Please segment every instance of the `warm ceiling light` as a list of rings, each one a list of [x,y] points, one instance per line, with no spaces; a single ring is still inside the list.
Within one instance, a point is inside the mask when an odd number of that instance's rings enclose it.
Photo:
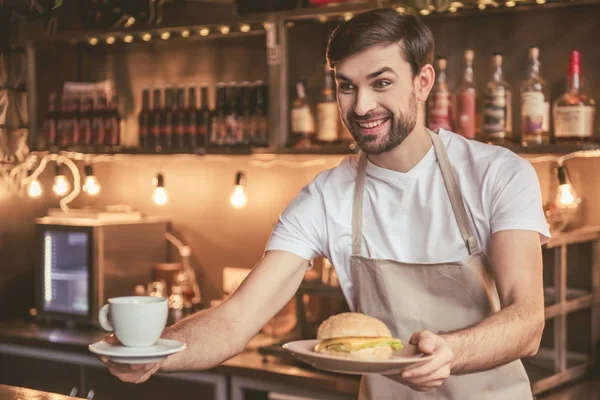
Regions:
[[[542,5],[540,4],[545,4],[546,2],[546,0],[536,0],[536,3]]]
[[[152,36],[151,34],[147,33],[146,33],[142,35],[142,40],[147,42],[151,40]]]
[[[108,37],[106,40],[106,43],[109,44],[114,44],[115,42],[115,38],[111,36],[112,37]]]
[[[94,37],[89,39],[89,44],[93,46],[94,46],[98,44],[98,39]]]
[[[186,38],[190,36],[190,30],[184,30],[181,32],[181,36],[184,38]]]
[[[406,14],[406,9],[403,7],[397,7],[396,10],[396,12],[404,14],[405,12]]]
[[[325,23],[327,22],[327,16],[323,15],[321,16],[319,16],[318,20],[320,21],[318,22]]]
[[[270,22],[263,22],[263,27],[266,31],[267,30],[271,29],[272,25]]]
[[[133,36],[129,35],[128,35],[124,37],[124,42],[128,43],[132,43],[133,41]]]
[[[162,32],[160,36],[162,40],[167,40],[170,38],[171,34],[168,32]]]
[[[420,10],[420,14],[424,16],[426,16],[430,14],[430,11],[426,9],[422,9],[424,10]]]
[[[486,5],[481,3],[479,4],[478,5],[478,9],[483,10],[486,8]]]
[[[202,36],[208,36],[210,32],[211,31],[207,28],[203,28],[199,30],[199,34]]]
[[[455,13],[457,10],[457,8],[453,6],[451,6],[450,5],[449,10],[451,13]]]
[[[221,34],[226,35],[230,32],[230,30],[229,26],[223,25],[225,26],[221,26],[220,29]]]
[[[506,7],[513,7],[517,4],[515,3],[517,2],[510,0],[505,3]]]
[[[246,33],[250,31],[251,30],[251,26],[247,24],[242,24],[240,27],[240,31]]]

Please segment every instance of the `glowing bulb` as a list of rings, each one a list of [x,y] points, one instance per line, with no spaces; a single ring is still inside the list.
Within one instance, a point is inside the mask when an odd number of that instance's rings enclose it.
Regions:
[[[128,35],[124,37],[124,42],[128,43],[132,43],[133,41],[133,36],[129,35]]]
[[[323,15],[322,15],[318,17],[319,22],[324,23],[328,22],[327,21],[327,16]]]
[[[478,9],[483,10],[486,8],[486,5],[481,3],[479,4],[478,5]]]
[[[67,193],[70,189],[70,185],[67,179],[64,175],[57,175],[55,178],[53,188],[54,193],[59,196],[63,196],[67,194]]]
[[[269,22],[263,22],[263,28],[266,30],[270,30],[272,26],[273,25]]]
[[[226,35],[230,32],[230,28],[229,27],[224,25],[225,26],[221,26],[220,29],[221,34]]]
[[[108,37],[106,40],[106,43],[109,44],[114,44],[115,42],[115,38],[111,36],[112,37]]]
[[[171,36],[169,32],[162,32],[160,36],[162,40],[168,40],[170,37]]]
[[[236,174],[235,185],[234,189],[230,197],[230,201],[231,205],[235,208],[244,208],[247,204],[247,196],[245,192],[245,177],[244,173],[240,171]]]
[[[514,7],[516,4],[516,2],[511,0],[509,1],[508,1],[505,3],[506,7]]]
[[[152,35],[148,33],[146,33],[142,35],[142,40],[147,42],[151,40],[152,39]]]
[[[199,34],[202,36],[208,36],[210,32],[211,31],[207,28],[203,28],[199,30]]]
[[[420,14],[424,16],[426,16],[430,14],[430,11],[426,9],[422,9],[421,11],[420,9]]]
[[[181,36],[184,38],[186,38],[190,36],[190,31],[188,30],[184,30],[181,32]]]
[[[405,12],[406,14],[406,9],[403,7],[397,7],[396,10],[396,12],[404,14]]]
[[[546,0],[536,0],[536,3],[540,5],[545,4],[546,2]]]
[[[168,201],[168,196],[164,187],[156,187],[153,192],[152,199],[156,205],[165,205]]]
[[[37,179],[33,179],[30,183],[28,187],[28,193],[29,197],[34,198],[38,198],[40,197],[42,193],[42,189],[40,183]]]
[[[453,7],[457,8],[464,7],[464,4],[463,3],[458,1],[455,1],[451,3],[450,6]]]
[[[89,39],[89,44],[93,46],[94,46],[98,44],[98,39],[93,37]]]
[[[100,191],[100,186],[96,177],[92,175],[86,177],[84,183],[83,187],[83,191],[92,196],[93,196],[97,195]]]
[[[344,14],[344,20],[347,21],[348,21],[353,18],[353,14],[349,12]]]
[[[230,197],[230,201],[233,207],[236,208],[242,208],[246,206],[247,204],[247,195],[246,195],[244,187],[241,185],[236,185],[232,194]]]
[[[449,9],[450,12],[453,13],[457,11],[457,8],[453,6],[450,6]]]
[[[154,180],[154,184],[155,188],[152,195],[152,199],[154,203],[161,206],[166,204],[168,201],[168,196],[166,191],[164,187],[164,178],[162,174],[157,174]]]
[[[251,30],[251,26],[247,24],[242,24],[240,27],[240,31],[246,33],[250,31]]]
[[[570,183],[559,185],[557,195],[557,205],[561,207],[571,207],[575,205],[577,201],[577,197],[571,184]]]

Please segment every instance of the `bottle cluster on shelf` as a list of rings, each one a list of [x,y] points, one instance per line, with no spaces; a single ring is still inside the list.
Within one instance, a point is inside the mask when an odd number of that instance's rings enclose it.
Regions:
[[[565,142],[582,142],[595,140],[595,101],[582,91],[581,56],[577,50],[572,51],[569,62],[566,91],[551,105],[548,86],[540,73],[539,49],[534,47],[529,49],[529,65],[526,79],[517,87],[513,87],[504,79],[502,69],[503,55],[496,53],[492,56],[491,77],[481,92],[477,90],[474,80],[473,61],[475,53],[471,50],[465,50],[463,76],[462,81],[456,91],[452,92],[448,86],[446,71],[447,61],[445,57],[437,57],[436,62],[436,81],[427,102],[426,113],[426,124],[431,129],[443,128],[454,131],[466,137],[494,143],[519,143],[526,146]],[[518,91],[520,102],[519,114],[521,129],[517,132],[513,127],[512,96]],[[482,101],[481,113],[477,119],[476,100]],[[550,114],[552,114],[553,130],[550,129]]]
[[[316,121],[313,110],[308,99],[307,86],[307,80],[303,77],[299,77],[296,82],[295,97],[291,106],[290,131],[288,147],[299,149],[306,149],[333,146],[346,146],[353,148],[353,139],[341,120],[335,95],[335,82],[333,76],[333,71],[325,64],[325,77],[323,87],[316,106]]]
[[[48,110],[43,123],[40,147],[46,149],[75,147],[91,147],[102,151],[119,146],[121,137],[121,117],[118,110],[117,96],[111,88],[107,81],[96,83],[65,83],[59,102],[59,97],[56,92],[51,92],[48,101]]]
[[[143,90],[141,111],[138,116],[140,148],[159,151],[164,149],[193,150],[200,148],[233,146],[256,147],[265,147],[269,145],[268,117],[268,86],[262,81],[255,82],[227,83],[219,82],[215,85],[216,97],[215,107],[211,109],[209,105],[209,88],[206,84],[199,87],[200,100],[197,104],[197,86],[180,87],[148,88]],[[150,95],[152,91],[152,108],[150,104]]]

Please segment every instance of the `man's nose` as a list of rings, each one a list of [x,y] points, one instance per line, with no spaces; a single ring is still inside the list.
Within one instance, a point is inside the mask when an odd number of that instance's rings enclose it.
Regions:
[[[357,93],[356,100],[354,106],[354,110],[355,114],[359,116],[363,116],[367,114],[376,108],[376,103],[374,97],[370,91],[366,90],[359,90]]]

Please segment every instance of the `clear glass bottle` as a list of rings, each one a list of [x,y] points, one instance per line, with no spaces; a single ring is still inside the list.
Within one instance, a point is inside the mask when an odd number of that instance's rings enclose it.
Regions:
[[[452,110],[450,91],[448,87],[446,73],[447,59],[444,57],[438,57],[436,60],[437,71],[436,80],[427,102],[428,106],[427,125],[431,130],[435,130],[441,128],[448,130],[452,130],[451,122]]]
[[[464,54],[464,70],[463,79],[459,88],[456,94],[456,119],[455,121],[456,133],[470,139],[474,139],[476,135],[476,87],[474,81],[473,66],[474,50],[466,50]]]
[[[317,105],[317,125],[316,140],[318,144],[325,145],[332,144],[337,141],[339,136],[338,132],[339,124],[339,114],[336,100],[334,92],[333,76],[332,75],[333,72],[327,63],[325,65],[325,76],[323,88]]]
[[[521,85],[521,124],[522,133],[521,142],[526,145],[529,144],[545,144],[549,142],[548,116],[548,101],[547,86],[540,74],[539,49],[536,46],[529,49],[529,65],[527,78]]]
[[[315,133],[315,123],[313,114],[307,99],[306,86],[306,82],[304,78],[299,78],[296,83],[296,97],[293,103],[291,113],[291,140],[293,148],[310,148],[313,142]]]
[[[486,85],[483,108],[483,125],[482,130],[483,136],[483,140],[496,143],[500,143],[510,140],[512,128],[511,119],[512,119],[511,104],[512,99],[510,86],[503,78],[502,65],[503,57],[500,53],[495,53],[492,58],[492,78]]]
[[[594,139],[594,128],[596,107],[595,100],[584,93],[582,89],[581,62],[581,57],[579,51],[573,50],[570,56],[566,92],[559,97],[553,104],[554,136],[557,142],[569,142],[590,141]]]

